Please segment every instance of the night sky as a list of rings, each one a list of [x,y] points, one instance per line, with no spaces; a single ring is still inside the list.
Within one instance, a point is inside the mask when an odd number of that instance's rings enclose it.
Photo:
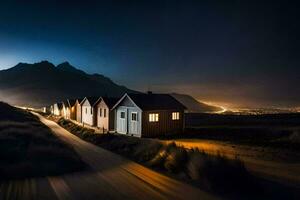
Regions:
[[[42,60],[48,60],[56,64],[67,61],[87,72],[104,74],[116,82],[138,90],[145,91],[149,89],[155,92],[178,92],[191,94],[198,99],[210,102],[220,103],[227,106],[245,106],[258,107],[281,106],[300,106],[300,31],[299,24],[300,17],[299,6],[290,1],[269,1],[269,3],[261,1],[196,1],[143,1],[68,1],[56,0],[24,1],[5,0],[0,2],[0,69],[10,68],[20,62],[38,62]]]

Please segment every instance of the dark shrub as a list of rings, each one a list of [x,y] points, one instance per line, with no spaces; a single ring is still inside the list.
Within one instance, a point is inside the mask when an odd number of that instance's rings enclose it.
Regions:
[[[204,187],[210,189],[208,190],[224,193],[235,193],[242,192],[246,190],[251,190],[258,189],[257,185],[254,184],[252,178],[242,162],[240,160],[236,159],[231,160],[221,156],[211,156],[205,153],[198,150],[199,149],[194,149],[191,153],[189,163],[188,161],[187,169],[189,177],[203,185]]]
[[[161,148],[159,152],[155,155],[153,159],[151,159],[148,163],[148,165],[152,167],[156,167],[162,169],[164,168],[164,164],[165,160],[168,155],[168,153],[165,147],[164,147],[162,148]]]
[[[185,167],[186,163],[188,160],[188,155],[187,150],[182,147],[174,147],[169,150],[168,155],[165,159],[165,161],[164,166],[167,171],[174,173],[178,173],[184,171],[185,171]]]
[[[141,141],[140,143],[135,150],[133,156],[138,159],[139,162],[147,162],[151,160],[154,156],[158,154],[159,150],[163,147],[162,143],[161,143],[157,141],[152,140],[148,140],[146,141]]]

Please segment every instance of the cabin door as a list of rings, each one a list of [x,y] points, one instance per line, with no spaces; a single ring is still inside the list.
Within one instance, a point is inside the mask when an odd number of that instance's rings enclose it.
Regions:
[[[122,109],[118,111],[118,118],[117,116],[118,121],[117,132],[123,134],[127,134],[127,111],[126,109]]]
[[[131,112],[130,117],[130,132],[128,133],[133,134],[138,134],[138,113],[136,112]]]

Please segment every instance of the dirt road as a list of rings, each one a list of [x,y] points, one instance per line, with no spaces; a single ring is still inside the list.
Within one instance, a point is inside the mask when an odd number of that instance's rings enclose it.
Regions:
[[[38,115],[41,121],[53,130],[54,133],[62,140],[72,146],[81,157],[93,170],[84,172],[55,177],[38,178],[20,181],[11,181],[0,186],[0,199],[32,199],[53,200],[57,199],[61,200],[78,199],[103,199],[107,200],[114,199],[144,199],[201,199],[217,199],[217,198],[196,188],[172,179],[108,151],[86,142],[73,135],[55,123]]]

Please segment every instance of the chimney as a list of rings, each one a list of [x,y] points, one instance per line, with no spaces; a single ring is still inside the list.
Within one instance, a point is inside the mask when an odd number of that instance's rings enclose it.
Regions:
[[[149,95],[152,95],[154,93],[151,91],[147,91],[148,96]]]

